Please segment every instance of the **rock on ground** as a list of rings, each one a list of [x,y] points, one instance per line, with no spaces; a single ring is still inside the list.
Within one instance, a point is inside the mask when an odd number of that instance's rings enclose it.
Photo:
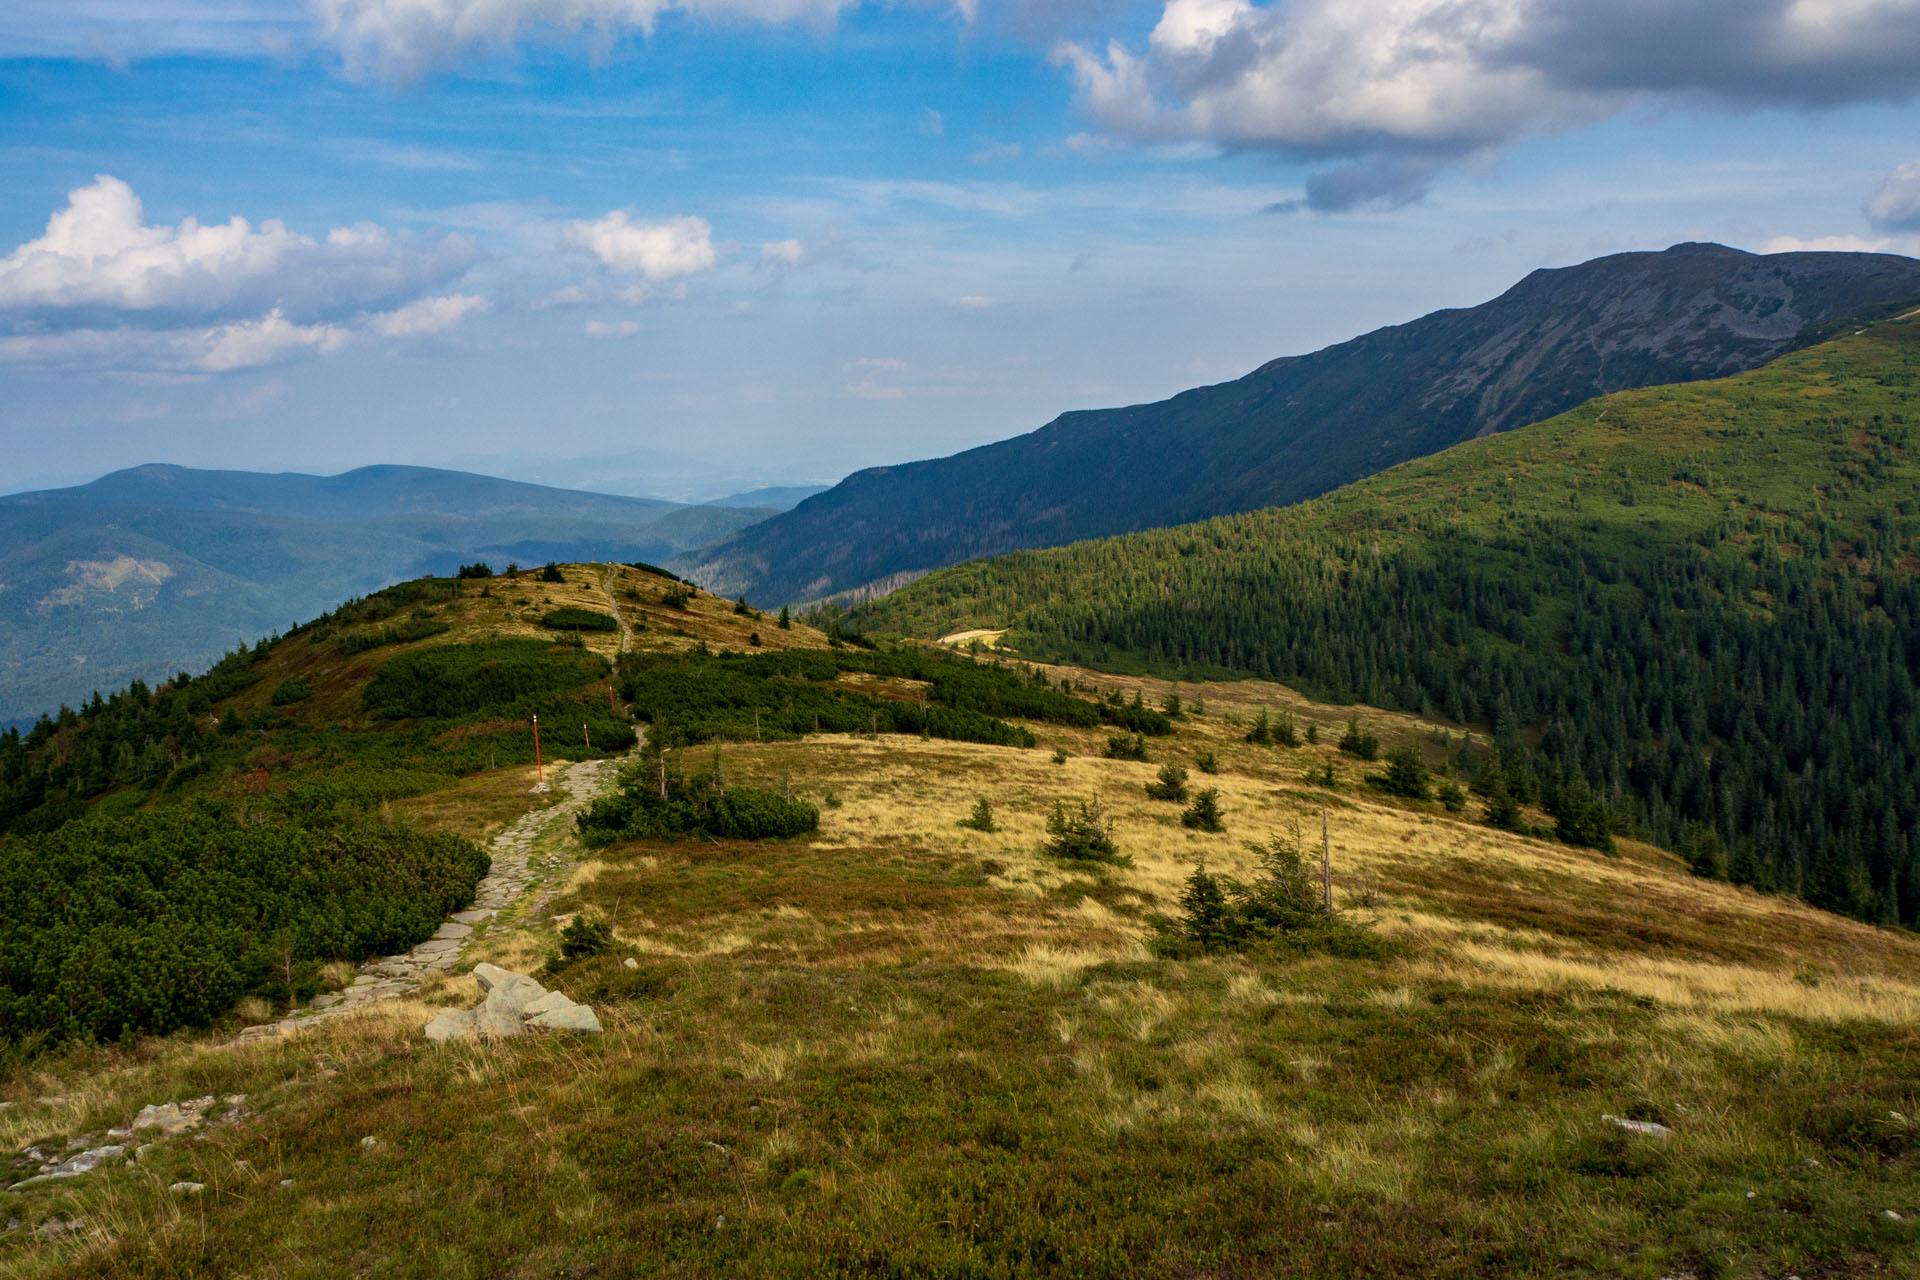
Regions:
[[[442,1010],[425,1028],[426,1037],[438,1043],[475,1036],[502,1037],[518,1036],[529,1029],[582,1033],[598,1033],[604,1029],[593,1011],[558,992],[550,992],[532,978],[485,962],[475,967],[473,975],[487,997],[475,1010]]]

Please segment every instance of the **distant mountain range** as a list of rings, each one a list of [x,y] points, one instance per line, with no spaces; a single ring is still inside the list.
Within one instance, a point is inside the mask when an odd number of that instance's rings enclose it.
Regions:
[[[0,721],[23,719],[127,682],[202,668],[227,650],[330,608],[341,600],[425,573],[450,574],[463,562],[582,560],[661,561],[774,515],[774,507],[697,505],[551,488],[454,471],[392,466],[367,467],[333,477],[200,470],[151,464],[120,471],[80,487],[0,496]]]
[[[1156,404],[1066,414],[1036,432],[941,459],[862,471],[791,510],[675,563],[724,595],[744,592],[763,606],[842,594],[877,594],[927,571],[964,560],[1291,503],[1466,440],[1541,420],[1607,392],[1723,376],[1748,370],[1830,333],[1845,319],[1920,300],[1920,261],[1884,254],[1802,253],[1759,256],[1713,244],[1682,244],[1663,252],[1614,255],[1565,269],[1536,271],[1500,297],[1470,309],[1442,311],[1305,356],[1277,359],[1236,381],[1193,390]]]

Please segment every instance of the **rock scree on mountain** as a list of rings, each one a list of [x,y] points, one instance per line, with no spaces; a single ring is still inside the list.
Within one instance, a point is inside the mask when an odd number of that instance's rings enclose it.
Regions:
[[[442,1042],[473,1037],[513,1037],[531,1030],[583,1033],[598,1033],[604,1029],[594,1011],[558,992],[550,992],[532,978],[485,962],[475,967],[473,974],[487,998],[475,1010],[443,1010],[426,1025],[425,1034],[431,1041]]]

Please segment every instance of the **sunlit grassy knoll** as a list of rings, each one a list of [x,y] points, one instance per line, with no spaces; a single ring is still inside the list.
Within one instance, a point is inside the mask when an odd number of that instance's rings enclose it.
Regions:
[[[404,610],[399,617],[445,625],[447,630],[420,640],[343,654],[337,642],[342,635],[379,632],[387,622],[349,624],[318,637],[291,636],[274,647],[259,669],[261,678],[230,700],[243,714],[265,708],[282,681],[299,678],[315,690],[291,712],[304,720],[349,728],[366,728],[374,723],[361,705],[360,692],[376,669],[397,654],[419,648],[506,638],[561,639],[541,622],[547,613],[566,606],[608,613],[607,564],[569,564],[560,566],[564,582],[541,582],[535,569],[489,579],[440,581],[448,593]],[[736,614],[734,603],[701,591],[676,608],[662,602],[669,592],[686,589],[672,579],[617,563],[611,573],[613,604],[632,629],[633,648],[642,652],[690,649],[703,642],[716,649],[748,650],[756,633],[762,648],[825,648],[826,636],[799,621],[783,631],[772,614]],[[582,632],[584,647],[610,660],[619,652],[619,631]]]
[[[70,1051],[7,1076],[0,1139],[18,1147],[119,1123],[148,1101],[246,1092],[259,1114],[202,1142],[166,1143],[136,1165],[13,1197],[24,1229],[0,1237],[0,1276],[1388,1276],[1841,1276],[1912,1273],[1918,1210],[1920,942],[1741,890],[1692,880],[1666,855],[1636,848],[1620,859],[1495,832],[1437,806],[1389,802],[1365,787],[1366,766],[1321,747],[1253,747],[1219,713],[1287,703],[1284,690],[1245,684],[1152,745],[1149,765],[1097,758],[1106,735],[1038,725],[1032,751],[893,736],[722,746],[728,780],[785,787],[824,806],[818,838],[783,843],[635,843],[598,851],[539,913],[487,931],[474,955],[530,969],[556,944],[556,920],[580,912],[615,923],[615,948],[545,979],[600,1010],[604,1036],[429,1047],[418,1032],[435,1006],[478,998],[466,976],[284,1042],[225,1049],[214,1036]],[[1300,780],[1330,760],[1337,776],[1329,812],[1337,899],[1399,945],[1390,960],[1221,956],[1179,964],[1146,958],[1148,915],[1170,909],[1193,862],[1249,875],[1252,841],[1320,837],[1318,791]],[[1052,803],[1099,796],[1132,866],[1076,870],[1039,852]],[[1196,835],[1142,789],[1160,765],[1212,749],[1223,771],[1189,783],[1221,788],[1226,834]],[[979,794],[993,801],[997,833],[958,827]],[[1626,1134],[1605,1113],[1671,1125],[1671,1139]],[[49,1244],[30,1233],[54,1216],[78,1219],[81,1233]],[[1362,712],[1385,736],[1426,730]],[[190,1202],[165,1190],[182,1178],[208,1185]],[[1331,728],[1345,714],[1302,707]],[[431,816],[458,799],[415,801]]]

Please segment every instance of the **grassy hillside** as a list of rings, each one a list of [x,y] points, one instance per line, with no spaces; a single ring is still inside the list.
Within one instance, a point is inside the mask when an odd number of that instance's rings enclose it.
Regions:
[[[1142,762],[1102,759],[1111,726],[1026,721],[1038,748],[837,734],[719,744],[729,777],[792,790],[820,807],[819,832],[791,842],[635,841],[583,851],[473,944],[466,957],[531,970],[575,915],[610,924],[613,945],[544,979],[600,1012],[604,1036],[428,1045],[420,1029],[439,1008],[474,1003],[473,979],[458,974],[292,1037],[242,1042],[190,1034],[46,1056],[0,1075],[0,1145],[53,1149],[170,1098],[247,1095],[236,1121],[74,1180],[11,1194],[0,1275],[1154,1277],[1310,1275],[1655,1277],[1902,1274],[1917,1266],[1920,943],[1778,898],[1694,879],[1670,856],[1627,842],[1615,857],[1494,831],[1432,803],[1386,798],[1333,743],[1348,713],[1248,680],[1178,687],[1188,711]],[[1250,843],[1299,839],[1316,851],[1324,812],[1339,912],[1387,944],[1366,960],[1281,949],[1155,961],[1141,943],[1154,913],[1173,913],[1193,863],[1251,877]],[[1101,797],[1127,865],[1072,865],[1039,852],[1055,801]],[[1220,790],[1225,832],[1194,832],[1143,787],[1169,762]],[[1051,669],[1048,683],[1162,705],[1174,691],[1162,681]],[[1363,710],[1362,727],[1445,766],[1435,722]],[[1244,741],[1260,712],[1315,729],[1321,745],[1279,748]],[[511,815],[479,798],[466,819],[484,837]],[[995,832],[959,827],[982,794],[993,804]],[[1668,1126],[1666,1137],[1627,1131],[1606,1116]],[[420,797],[451,813],[459,791]],[[910,680],[887,691],[917,705]]]
[[[931,636],[973,628],[1008,628],[1000,643],[1019,652],[1190,675],[1234,671],[1288,680],[1325,697],[1421,710],[1492,730],[1502,756],[1548,799],[1577,777],[1613,803],[1615,824],[1694,851],[1706,870],[1805,891],[1840,909],[1914,919],[1920,907],[1917,681],[1920,670],[1920,557],[1920,313],[1872,326],[1729,380],[1616,394],[1529,428],[1460,446],[1295,507],[971,564],[927,578],[854,615],[860,625]]]
[[[717,590],[776,603],[887,589],[914,575],[972,558],[1169,525],[1307,499],[1385,468],[1483,435],[1536,422],[1605,392],[1714,377],[1749,369],[1831,331],[1845,316],[1920,300],[1920,261],[1889,255],[1826,253],[1755,256],[1718,245],[1684,244],[1660,253],[1617,254],[1564,269],[1537,271],[1501,296],[1476,307],[1441,311],[1312,353],[1275,360],[1235,381],[1193,389],[1160,403],[1069,413],[1037,431],[949,457],[859,472],[802,505],[676,563]]]

